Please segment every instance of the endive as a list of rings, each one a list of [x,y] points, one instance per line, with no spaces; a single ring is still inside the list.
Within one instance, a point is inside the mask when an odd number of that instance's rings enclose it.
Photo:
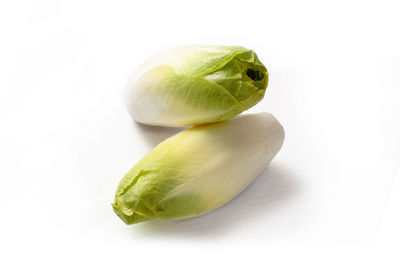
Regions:
[[[268,84],[268,71],[253,51],[242,47],[232,46],[185,46],[168,50],[155,56],[147,61],[132,74],[124,89],[124,102],[131,117],[138,122],[152,125],[167,126],[188,126],[226,120],[233,117],[255,105],[263,98]]]
[[[284,138],[284,131],[281,125],[271,114],[264,113],[249,115],[243,115],[230,120],[218,123],[201,125],[186,129],[162,142],[140,160],[122,179],[116,192],[115,201],[112,205],[117,215],[127,224],[131,224],[156,218],[169,219],[198,215],[214,209],[226,203],[238,194],[257,177],[281,148]]]

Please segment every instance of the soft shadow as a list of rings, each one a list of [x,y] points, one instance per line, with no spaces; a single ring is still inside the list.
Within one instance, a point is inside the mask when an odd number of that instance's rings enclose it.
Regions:
[[[204,215],[198,217],[187,219],[172,221],[153,220],[133,226],[136,235],[153,236],[187,237],[206,238],[218,238],[232,231],[236,225],[243,224],[261,217],[272,216],[275,210],[283,207],[291,201],[294,197],[300,193],[301,186],[300,181],[288,170],[282,164],[272,164],[264,170],[255,181],[240,194],[226,205]]]
[[[178,127],[170,127],[152,126],[143,124],[136,122],[135,121],[133,126],[138,130],[138,131],[143,138],[145,140],[146,140],[149,145],[153,147],[163,141],[167,138],[179,132],[186,128]]]

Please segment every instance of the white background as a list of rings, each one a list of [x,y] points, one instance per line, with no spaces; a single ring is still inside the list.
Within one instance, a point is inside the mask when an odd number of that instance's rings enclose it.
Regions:
[[[171,1],[60,1],[10,1],[0,4],[0,265],[5,266],[332,266],[399,266],[400,238],[400,106],[400,61],[399,8],[394,1],[250,1]],[[270,73],[270,83],[264,100],[247,112],[267,111],[274,114],[286,129],[286,139],[282,150],[271,164],[250,187],[224,207],[198,218],[176,222],[154,221],[126,227],[113,212],[110,203],[120,178],[154,145],[178,130],[140,126],[130,119],[122,104],[121,92],[130,72],[149,56],[164,49],[185,44],[239,45],[254,49]]]

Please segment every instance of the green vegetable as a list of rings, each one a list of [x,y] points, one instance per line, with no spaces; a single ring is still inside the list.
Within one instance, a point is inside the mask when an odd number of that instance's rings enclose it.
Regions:
[[[115,201],[112,205],[117,215],[127,224],[132,224],[156,218],[169,219],[199,215],[214,209],[226,203],[247,187],[268,164],[280,149],[284,139],[284,131],[281,125],[271,114],[264,113],[249,115],[243,115],[230,120],[218,123],[201,125],[189,128],[163,141],[139,161],[122,179],[116,192]]]
[[[172,49],[155,56],[147,61],[133,73],[125,88],[124,101],[128,111],[134,120],[146,124],[164,126],[188,126],[226,120],[231,118],[257,104],[264,96],[268,81],[268,74],[267,70],[253,51],[242,47],[218,46],[187,46]]]

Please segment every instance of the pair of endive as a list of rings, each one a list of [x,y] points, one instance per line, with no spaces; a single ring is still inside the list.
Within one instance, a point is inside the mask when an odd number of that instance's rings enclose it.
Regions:
[[[186,129],[162,142],[140,160],[122,179],[116,192],[115,201],[112,205],[116,214],[128,225],[156,218],[169,219],[200,215],[224,204],[236,196],[259,175],[281,148],[284,138],[284,131],[281,125],[271,114],[263,113],[234,117],[258,103],[264,96],[268,81],[268,71],[253,51],[242,47],[222,46],[188,46],[168,50],[151,58],[135,71],[125,87],[124,102],[132,118],[141,123],[162,126],[194,126]]]

